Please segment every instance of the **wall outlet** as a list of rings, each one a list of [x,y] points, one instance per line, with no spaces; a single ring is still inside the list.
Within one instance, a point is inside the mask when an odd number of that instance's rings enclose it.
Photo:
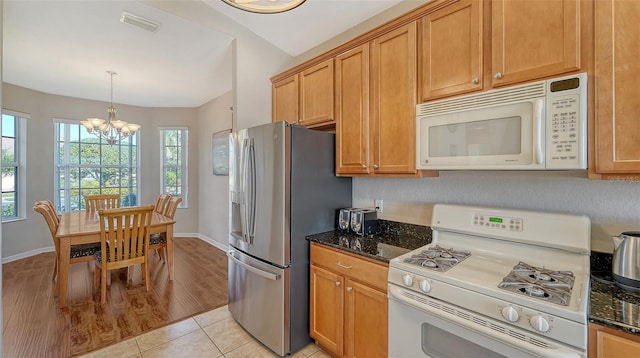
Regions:
[[[383,200],[381,199],[374,199],[374,206],[377,213],[383,213]]]

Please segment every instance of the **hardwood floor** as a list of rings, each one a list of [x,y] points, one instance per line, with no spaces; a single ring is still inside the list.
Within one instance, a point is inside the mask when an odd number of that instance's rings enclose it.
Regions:
[[[127,271],[112,271],[111,286],[107,287],[107,303],[100,305],[99,292],[93,293],[93,264],[79,263],[71,266],[69,277],[68,307],[61,309],[54,294],[55,283],[51,278],[53,270],[55,253],[45,253],[3,265],[3,333],[4,357],[68,357],[86,353],[124,340],[150,330],[223,306],[227,304],[227,260],[226,253],[196,238],[176,238],[174,247],[175,275],[173,282],[168,281],[167,268],[155,252],[151,255],[150,274],[150,290],[145,292],[140,266],[131,269],[131,283],[127,285]]]

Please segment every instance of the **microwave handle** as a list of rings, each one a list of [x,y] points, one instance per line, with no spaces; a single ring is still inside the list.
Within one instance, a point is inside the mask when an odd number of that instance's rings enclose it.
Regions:
[[[535,164],[543,164],[544,160],[543,145],[544,147],[543,138],[544,138],[543,127],[544,99],[535,99],[533,103],[534,145],[534,156]]]

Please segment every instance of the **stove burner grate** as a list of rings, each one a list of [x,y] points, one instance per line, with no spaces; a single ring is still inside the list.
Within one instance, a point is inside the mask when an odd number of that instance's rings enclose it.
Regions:
[[[503,280],[498,287],[506,290],[522,294],[539,299],[543,299],[556,304],[564,305],[568,305],[570,300],[571,292],[575,278],[572,272],[568,271],[555,271],[536,267],[520,262],[513,269]]]
[[[470,251],[455,250],[451,248],[444,248],[437,245],[435,246],[426,248],[419,253],[411,255],[411,257],[407,257],[403,261],[410,264],[423,267],[427,269],[436,270],[441,272],[445,272],[471,255]]]

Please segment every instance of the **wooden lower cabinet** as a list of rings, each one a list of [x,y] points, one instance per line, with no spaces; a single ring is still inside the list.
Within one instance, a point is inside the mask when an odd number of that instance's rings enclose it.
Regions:
[[[344,332],[343,328],[344,296],[343,292],[344,282],[344,278],[341,276],[318,267],[311,265],[310,271],[310,334],[316,341],[319,345],[329,352],[338,356],[343,356],[343,342]]]
[[[619,331],[606,327],[594,324],[589,324],[589,343],[588,358],[611,358],[634,357],[640,357],[640,336]]]
[[[320,347],[335,357],[386,357],[388,350],[388,304],[386,290],[386,276],[388,272],[387,266],[353,255],[312,243],[310,277],[310,335]]]
[[[388,336],[387,328],[388,326],[388,301],[386,293],[382,292],[353,280],[347,279],[345,283],[347,293],[345,309],[346,315],[345,325],[346,329],[345,335],[346,357],[386,357],[388,350],[387,344]]]

